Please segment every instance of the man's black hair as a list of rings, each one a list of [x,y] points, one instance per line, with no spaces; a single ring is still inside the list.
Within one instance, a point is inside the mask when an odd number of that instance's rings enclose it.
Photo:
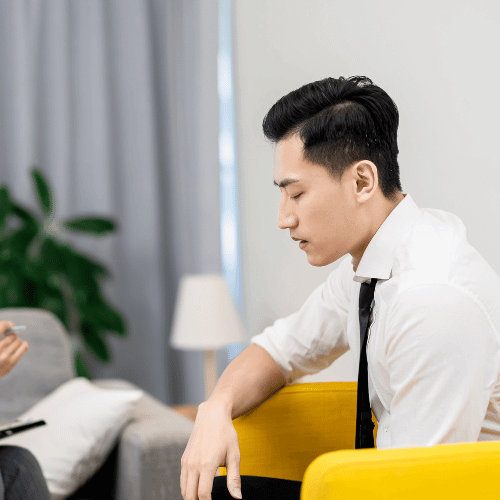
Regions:
[[[313,163],[325,166],[334,179],[340,180],[345,170],[354,163],[361,160],[370,160],[375,164],[378,170],[379,185],[385,197],[392,200],[398,191],[402,191],[399,174],[397,136],[399,117],[397,106],[387,93],[366,77],[354,76],[347,78],[328,78],[307,84],[289,93],[275,103],[264,118],[263,127],[265,136],[275,143],[297,133],[304,144],[304,158]]]

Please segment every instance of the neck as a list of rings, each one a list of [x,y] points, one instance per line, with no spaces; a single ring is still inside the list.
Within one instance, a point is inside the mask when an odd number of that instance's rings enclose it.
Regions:
[[[356,271],[363,254],[371,240],[388,216],[404,198],[406,195],[398,191],[395,201],[391,201],[384,197],[383,199],[368,207],[368,219],[366,235],[361,244],[356,249],[351,252],[353,268],[356,273]]]

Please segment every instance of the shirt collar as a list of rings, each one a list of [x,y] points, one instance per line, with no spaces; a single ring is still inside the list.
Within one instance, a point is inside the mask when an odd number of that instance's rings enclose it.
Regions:
[[[396,250],[399,243],[405,232],[422,213],[409,194],[406,194],[403,199],[392,211],[384,221],[371,240],[364,252],[360,261],[353,279],[359,282],[365,282],[369,278],[374,278],[386,280],[390,278]]]

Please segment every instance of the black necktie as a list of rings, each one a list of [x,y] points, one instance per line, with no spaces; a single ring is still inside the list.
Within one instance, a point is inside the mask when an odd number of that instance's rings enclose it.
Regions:
[[[357,400],[356,436],[355,449],[374,447],[372,414],[370,405],[368,387],[368,369],[366,351],[367,336],[372,303],[377,279],[371,279],[371,283],[362,283],[360,288],[359,303],[360,343],[360,356],[358,377]]]

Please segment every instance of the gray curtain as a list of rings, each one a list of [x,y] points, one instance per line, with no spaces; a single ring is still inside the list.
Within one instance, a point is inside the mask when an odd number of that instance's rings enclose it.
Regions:
[[[169,404],[202,402],[203,398],[202,354],[173,351],[168,346],[174,303],[179,280],[184,273],[221,272],[220,249],[217,83],[217,0],[1,0],[0,9],[0,183],[6,183],[17,200],[35,207],[29,169],[37,164],[53,186],[57,218],[95,214],[115,217],[120,229],[116,236],[97,240],[84,237],[71,238],[76,245],[105,263],[114,278],[106,284],[106,297],[125,316],[129,329],[128,339],[111,338],[112,364],[102,365],[87,357],[94,377],[124,377]]]

